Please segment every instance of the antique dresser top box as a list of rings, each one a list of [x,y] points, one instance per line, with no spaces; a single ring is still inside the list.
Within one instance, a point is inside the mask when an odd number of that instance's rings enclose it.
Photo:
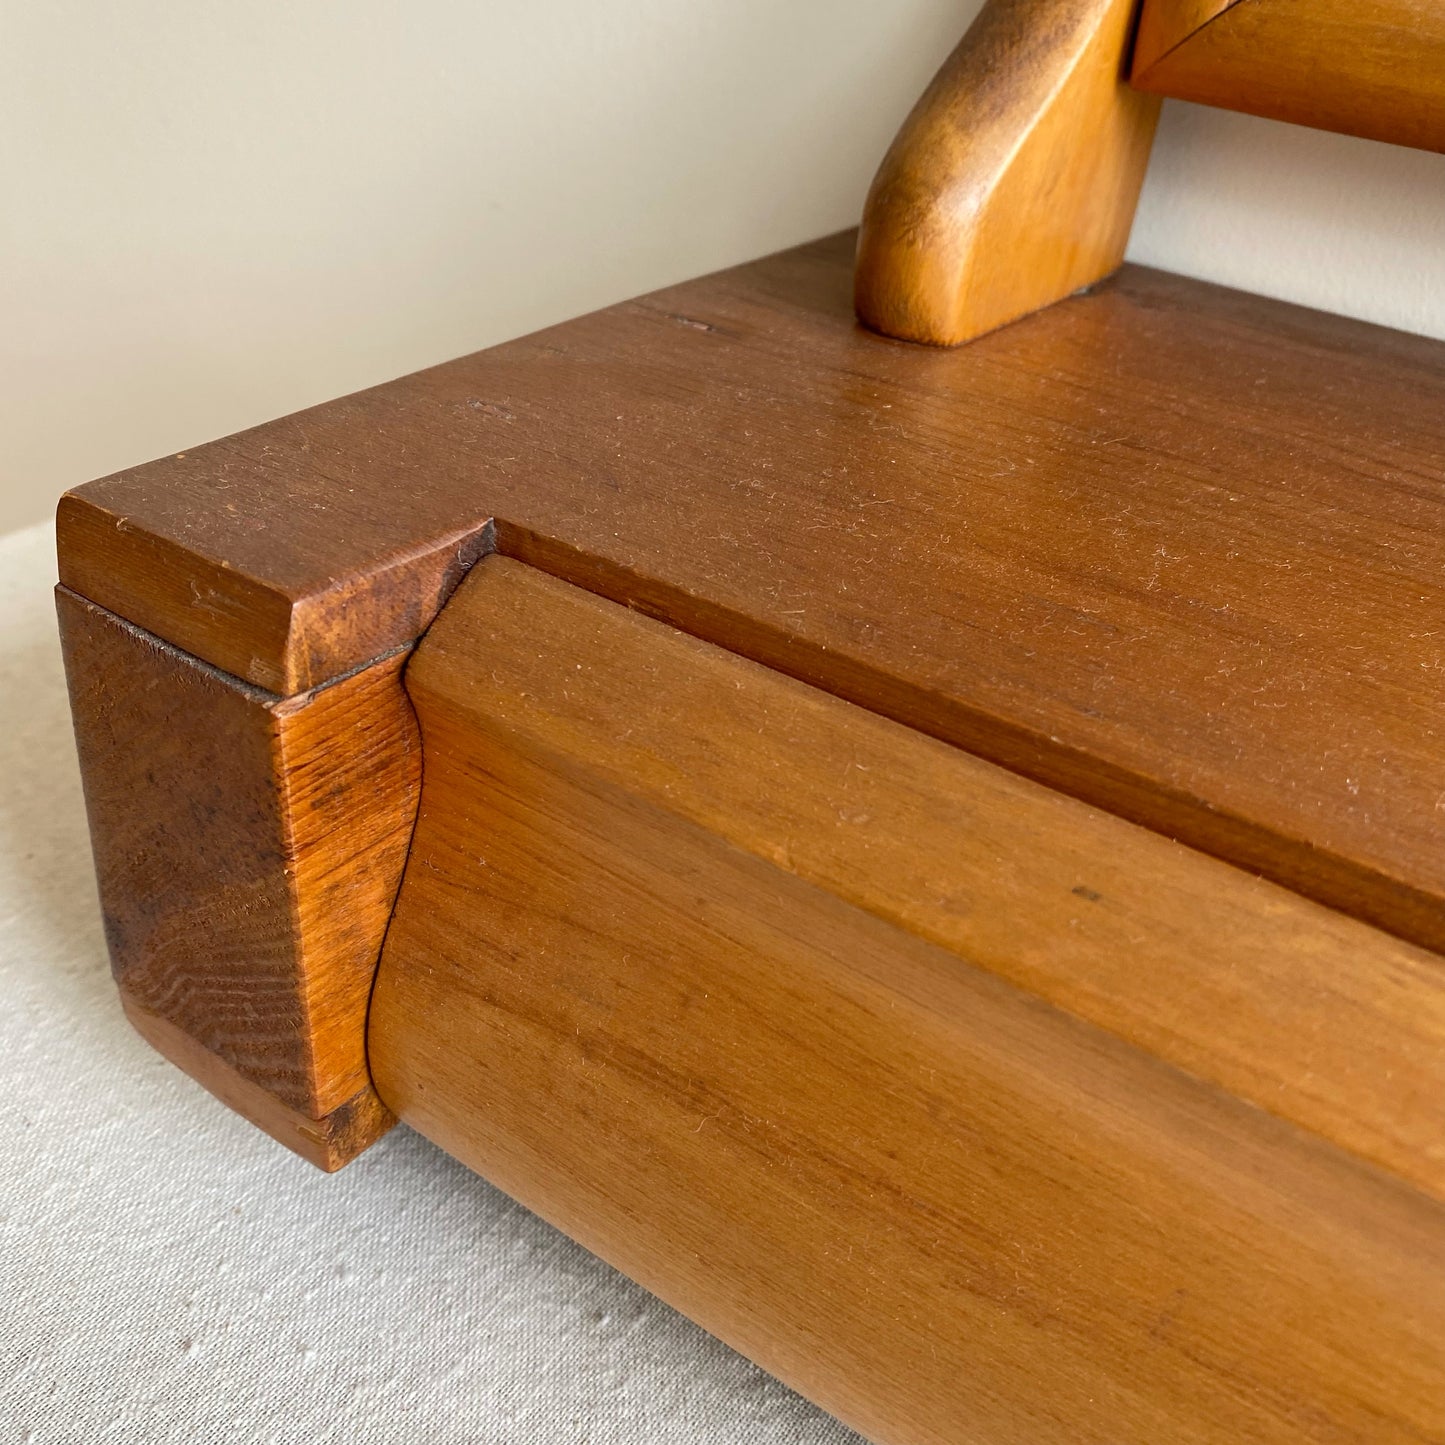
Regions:
[[[339,1168],[400,1117],[846,1421],[881,1442],[1421,1442],[1445,1439],[1445,755],[1445,345],[1120,262],[1163,93],[1430,148],[1445,148],[1445,10],[1411,0],[992,0],[905,124],[876,179],[861,229],[684,284],[74,490],[59,507],[60,614],[108,940],[126,1012],[158,1049],[279,1140],[324,1168]]]

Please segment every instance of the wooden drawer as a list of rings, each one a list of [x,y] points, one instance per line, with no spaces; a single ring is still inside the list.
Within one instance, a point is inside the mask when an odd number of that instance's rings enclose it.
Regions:
[[[423,791],[416,835],[378,974],[368,1033],[375,1087],[399,1116],[767,1368],[881,1442],[1426,1440],[1440,1423],[1445,1261],[1440,1205],[1362,1160],[1370,1157],[1437,1191],[1441,1160],[1425,1139],[1420,1099],[1443,1096],[1438,961],[1373,929],[516,563],[481,562],[420,646],[406,677],[423,736]]]

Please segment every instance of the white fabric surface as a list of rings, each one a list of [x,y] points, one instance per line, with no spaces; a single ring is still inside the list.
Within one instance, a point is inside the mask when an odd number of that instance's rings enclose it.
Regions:
[[[195,1442],[218,1445],[488,1445],[492,1442],[563,1442],[592,1445],[725,1441],[732,1445],[848,1445],[855,1437],[403,1127],[336,1176],[322,1176],[228,1112],[133,1035],[114,998],[100,927],[51,604],[53,533],[43,526],[0,539],[0,1175],[0,1445]]]

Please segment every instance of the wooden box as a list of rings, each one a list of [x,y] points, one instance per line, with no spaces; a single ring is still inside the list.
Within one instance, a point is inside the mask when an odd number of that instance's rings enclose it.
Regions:
[[[60,610],[109,943],[122,998],[137,1028],[213,1092],[311,1161],[338,1168],[400,1117],[842,1418],[882,1442],[1421,1442],[1445,1439],[1445,808],[1439,697],[1445,654],[1445,346],[1135,267],[950,351],[909,344],[854,320],[854,236],[840,236],[677,287],[79,489],[60,505]],[[960,316],[892,255],[907,146],[885,166],[863,234],[858,300],[873,323]],[[1141,172],[1153,115],[1116,73],[1133,8],[1093,3],[1073,18],[1114,60],[1087,83],[1134,126],[1116,152]],[[1037,20],[1038,5],[995,3],[951,65],[972,82]],[[1049,267],[1027,312],[1079,278]],[[1030,146],[1056,121],[1035,94]],[[1123,236],[1087,263],[1112,272]],[[911,126],[941,124],[936,92]]]

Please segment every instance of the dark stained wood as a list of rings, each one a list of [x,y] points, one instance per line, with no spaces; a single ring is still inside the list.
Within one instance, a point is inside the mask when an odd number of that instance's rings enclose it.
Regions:
[[[1347,1002],[1350,940],[1386,971],[1408,951],[1308,904],[1073,804],[772,673],[496,558],[479,564],[419,647],[406,679],[424,737],[423,796],[414,843],[378,975],[368,1034],[378,1092],[402,1118],[692,1317],[884,1445],[1425,1445],[1445,1435],[1445,1213],[1438,1202],[1003,982],[922,936],[955,908],[1016,919],[1015,966],[1029,953],[1099,972],[1079,936],[1101,909],[1123,914],[1113,945],[1132,962],[1140,1011],[1158,1001],[1151,972],[1185,972],[1190,949],[1239,960],[1241,994],[1251,969],[1248,916],[1318,974],[1288,987],[1343,1034],[1363,1015]],[[1441,980],[1422,968],[1412,990],[1437,1004]],[[1306,998],[1327,977],[1344,985],[1333,999]],[[1108,899],[1078,896],[1075,881],[1115,890]],[[1199,1025],[1178,993],[1180,1031]]]
[[[1158,119],[1159,101],[1131,89],[1126,78],[1137,0],[990,0],[910,114],[876,174],[865,205],[857,257],[855,305],[865,323],[890,336],[937,345],[959,345],[1101,280],[1122,262]]]
[[[82,503],[75,492],[62,499],[58,514],[63,583],[78,594],[98,600],[121,617],[135,619],[189,654],[278,695],[295,695],[405,647],[420,635],[471,562],[491,549],[491,527],[485,523],[414,543],[405,506],[352,509],[327,499],[324,488],[304,498],[281,482],[293,507],[271,517],[248,508],[268,482],[245,458],[235,472],[248,478],[235,501],[227,500],[232,475],[224,441],[202,449],[207,467],[214,467],[214,511],[183,515],[160,462],[126,475],[129,483],[113,490],[102,484]],[[127,515],[131,507],[170,514],[173,536]],[[336,574],[315,574],[338,542],[353,556]],[[245,550],[249,559],[230,558],[233,528],[255,532]],[[319,544],[319,555],[307,556],[306,547]],[[328,537],[335,522],[342,534]]]
[[[141,625],[255,679],[358,666],[412,631],[495,517],[498,548],[586,587],[1429,945],[1445,948],[1445,881],[1438,689],[1445,649],[1445,345],[1127,266],[1114,281],[951,353],[909,346],[866,332],[850,315],[850,237],[840,237],[657,294],[78,490],[60,509],[62,580]],[[231,604],[257,588],[278,605],[249,612]]]
[[[404,652],[309,693],[283,699],[221,673],[62,588],[57,602],[111,965],[128,1012],[149,1040],[228,1103],[323,1167],[337,1168],[392,1122],[371,1089],[363,1035],[371,982],[409,843],[419,784],[420,759],[413,716],[400,683]]]
[[[1435,0],[1192,0],[1145,0],[1131,82],[1139,90],[1205,103],[1308,126],[1437,151],[1445,150],[1445,9]]]

